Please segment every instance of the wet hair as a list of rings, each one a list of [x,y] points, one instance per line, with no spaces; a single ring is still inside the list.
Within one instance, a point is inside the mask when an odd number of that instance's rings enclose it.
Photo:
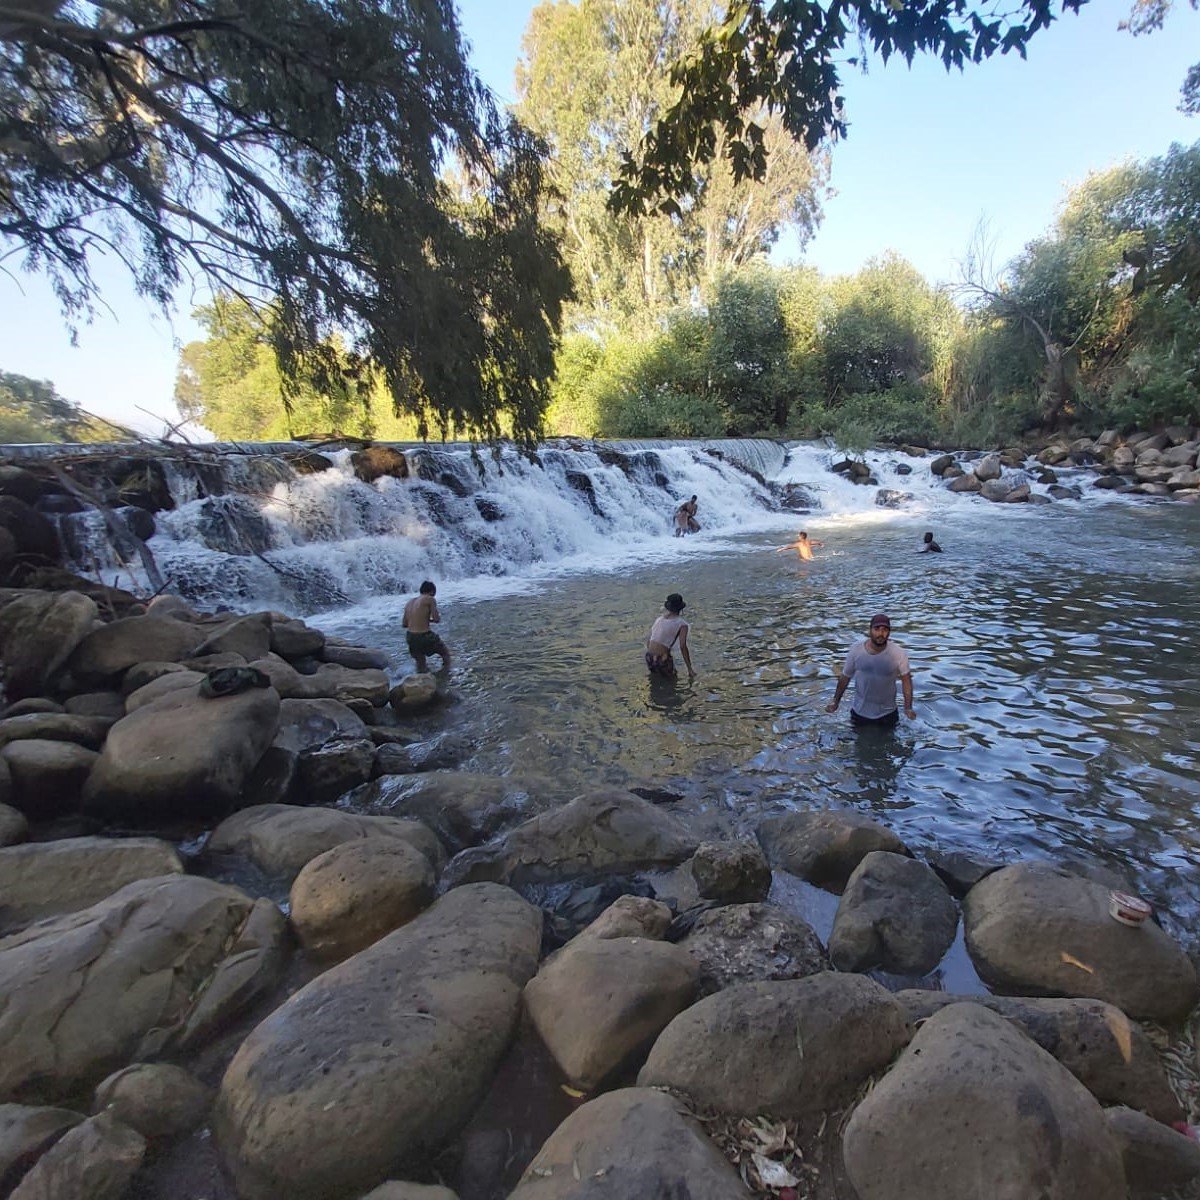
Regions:
[[[927,543],[934,541],[934,535],[932,531],[927,531],[924,535],[923,540]]]
[[[806,531],[801,531],[798,535],[798,539],[807,539],[808,535]]]
[[[436,595],[436,586],[432,581],[426,580],[421,583],[419,590],[420,594]]]

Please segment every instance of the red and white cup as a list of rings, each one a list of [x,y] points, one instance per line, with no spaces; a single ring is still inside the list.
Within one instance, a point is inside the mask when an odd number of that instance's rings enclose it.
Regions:
[[[1122,924],[1133,927],[1140,926],[1149,918],[1153,910],[1150,903],[1137,896],[1115,890],[1110,892],[1109,907],[1112,918]]]

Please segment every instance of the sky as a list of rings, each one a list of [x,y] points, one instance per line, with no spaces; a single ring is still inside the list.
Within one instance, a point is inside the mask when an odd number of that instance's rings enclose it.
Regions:
[[[1117,27],[1129,10],[1128,0],[1091,0],[1078,16],[1068,15],[1032,40],[1025,62],[1013,55],[949,74],[933,59],[872,65],[867,76],[848,68],[842,78],[851,132],[832,149],[832,189],[819,232],[805,248],[785,234],[772,257],[779,262],[803,261],[829,274],[852,272],[889,249],[903,255],[932,281],[953,281],[977,224],[985,222],[1001,263],[1049,227],[1068,187],[1118,162],[1163,154],[1172,143],[1200,141],[1200,120],[1177,112],[1180,86],[1189,66],[1200,58],[1200,13],[1179,0],[1163,31],[1135,38]],[[74,346],[46,281],[31,275],[0,276],[0,369],[54,382],[60,393],[91,411],[157,436],[177,416],[172,400],[178,347],[200,335],[189,315],[197,296],[186,290],[168,319],[136,295],[120,265],[109,260],[96,271],[108,309],[80,329]],[[462,26],[477,72],[504,102],[515,101],[514,73],[532,4],[527,0],[458,0]]]

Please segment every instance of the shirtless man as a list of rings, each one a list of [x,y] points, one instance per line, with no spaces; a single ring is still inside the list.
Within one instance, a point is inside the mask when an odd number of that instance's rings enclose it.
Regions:
[[[889,616],[881,613],[871,617],[868,639],[853,645],[848,653],[837,683],[833,700],[825,710],[831,713],[836,711],[852,679],[855,689],[851,709],[851,723],[856,726],[894,726],[898,720],[896,701],[896,681],[901,683],[905,716],[914,719],[912,678],[907,653],[897,643],[889,643],[891,627]]]
[[[431,623],[440,622],[440,614],[435,600],[436,586],[432,581],[424,581],[420,586],[419,595],[408,601],[404,610],[402,626],[407,632],[406,637],[408,649],[415,662],[417,673],[427,672],[427,655],[438,654],[442,660],[442,670],[449,670],[451,663],[450,655],[439,635],[431,630]]]
[[[698,506],[698,497],[694,494],[689,500],[679,505],[675,512],[674,520],[676,537],[696,532],[701,528],[695,518]]]
[[[686,604],[680,593],[670,593],[665,600],[663,613],[654,622],[646,642],[645,661],[650,674],[673,680],[678,676],[671,651],[677,643],[688,671],[689,681],[696,677],[687,642],[689,626],[680,615]]]
[[[941,546],[936,542],[932,531],[928,531],[924,534],[922,548],[917,552],[926,552],[943,553]]]
[[[802,560],[808,561],[813,559],[812,548],[823,548],[824,543],[819,541],[809,539],[807,532],[801,530],[795,542],[777,548],[776,553],[794,549]]]

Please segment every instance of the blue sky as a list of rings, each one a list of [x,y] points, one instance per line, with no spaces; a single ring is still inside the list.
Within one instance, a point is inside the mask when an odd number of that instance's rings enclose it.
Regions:
[[[852,130],[833,152],[832,189],[821,229],[802,254],[792,238],[782,240],[776,259],[806,261],[829,273],[848,272],[889,249],[900,252],[932,280],[953,279],[976,223],[985,218],[1002,261],[1048,227],[1067,187],[1116,162],[1161,154],[1173,143],[1200,140],[1200,120],[1177,113],[1179,88],[1188,67],[1200,57],[1200,14],[1180,0],[1162,32],[1136,38],[1116,28],[1130,8],[1124,0],[1092,0],[1077,17],[1068,16],[1032,41],[1026,62],[1012,56],[949,75],[933,60],[873,66],[868,76],[848,72],[843,83]],[[110,310],[80,330],[78,347],[71,345],[49,287],[35,276],[0,277],[0,369],[52,380],[62,394],[94,411],[154,434],[162,431],[162,418],[175,419],[172,393],[178,344],[198,335],[188,315],[194,296],[182,293],[175,317],[166,320],[135,295],[119,265],[108,262],[98,272]],[[458,0],[463,29],[479,73],[504,101],[514,99],[513,74],[532,4],[524,0]]]

